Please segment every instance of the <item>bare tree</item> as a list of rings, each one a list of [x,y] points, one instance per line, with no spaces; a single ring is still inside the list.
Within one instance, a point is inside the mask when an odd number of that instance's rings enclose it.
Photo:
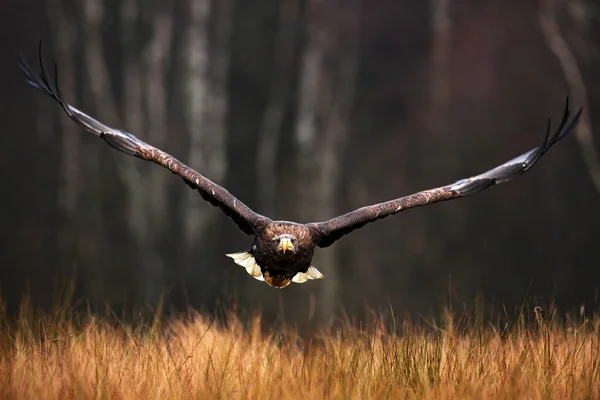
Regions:
[[[79,170],[81,149],[80,140],[76,126],[67,119],[61,116],[60,120],[61,134],[60,170],[61,181],[58,193],[58,203],[62,213],[63,221],[59,235],[59,247],[62,255],[71,260],[76,259],[76,236],[77,228],[75,223],[81,187]],[[55,37],[55,47],[57,51],[57,55],[61,61],[61,87],[66,96],[75,99],[76,90],[74,57],[73,52],[76,37],[75,22],[69,16],[61,0],[48,0],[46,8],[48,20]],[[41,126],[49,125],[47,120],[42,120]]]
[[[84,64],[87,72],[86,78],[89,82],[92,102],[95,109],[103,115],[103,117],[113,123],[118,122],[119,118],[114,99],[110,89],[110,81],[103,51],[103,45],[101,25],[105,13],[103,0],[83,0],[80,5],[82,16],[82,20],[83,34],[86,42],[84,57]]]
[[[440,114],[448,106],[449,92],[449,67],[451,51],[452,31],[451,20],[449,14],[449,7],[452,0],[430,0],[430,4],[432,16],[432,35],[431,58],[430,96],[432,107],[436,114]],[[431,118],[430,121],[439,121],[441,118]]]
[[[139,33],[141,24],[141,3],[137,0],[124,0],[121,5],[120,20],[124,32],[123,43],[123,83],[124,125],[128,130],[144,137],[153,144],[159,146],[167,133],[164,86],[165,82],[165,60],[171,43],[172,29],[171,17],[166,10],[151,20],[153,34],[142,55],[140,55],[141,42]],[[127,216],[130,230],[137,243],[138,254],[136,258],[142,262],[135,266],[137,291],[141,299],[152,304],[159,297],[163,275],[164,262],[159,253],[157,247],[164,219],[164,212],[166,191],[164,176],[147,165],[143,165],[133,159],[126,158],[118,160],[120,177],[127,187]]]
[[[429,106],[427,122],[435,140],[440,140],[442,145],[446,145],[445,141],[453,139],[447,133],[449,128],[452,124],[451,117],[451,63],[453,32],[452,19],[450,13],[450,8],[453,0],[430,0],[431,20],[431,26],[432,32],[431,36],[429,82]],[[455,166],[458,160],[455,155],[446,154],[445,164],[449,167]]]
[[[276,158],[278,150],[278,142],[286,110],[289,105],[291,92],[294,84],[294,68],[300,5],[298,0],[285,0],[280,5],[278,24],[275,40],[275,45],[273,61],[274,67],[270,84],[268,99],[259,134],[257,165],[257,172],[259,188],[258,193],[260,206],[263,213],[269,214],[275,211],[275,198],[277,174],[276,167]]]
[[[151,38],[142,53],[143,64],[147,66],[144,72],[145,82],[145,103],[148,140],[156,146],[163,148],[167,140],[169,130],[166,117],[167,107],[166,82],[168,61],[172,46],[173,28],[173,20],[172,5],[168,3],[160,3],[151,20],[152,32]],[[153,303],[158,300],[164,281],[164,272],[167,262],[159,249],[166,220],[168,216],[167,201],[167,179],[172,178],[163,171],[157,168],[151,168],[144,182],[146,190],[146,213],[145,217],[149,225],[149,230],[145,232],[142,253],[143,266],[139,269],[140,273],[140,282],[144,282],[142,292],[146,301]],[[144,167],[155,167],[148,165]]]
[[[123,53],[124,57],[123,74],[123,92],[122,96],[124,107],[124,125],[131,131],[141,135],[146,130],[145,117],[143,109],[144,84],[138,54],[140,45],[138,37],[140,13],[139,0],[123,0],[120,15],[124,34],[123,41]],[[144,187],[141,175],[139,171],[140,166],[135,159],[121,159],[120,177],[128,188],[127,198],[128,200],[127,215],[129,227],[139,241],[144,241],[144,233],[148,231],[147,222],[143,206],[144,200]]]
[[[221,179],[224,171],[222,160],[223,154],[215,154],[211,151],[205,151],[210,145],[220,141],[222,137],[215,138],[220,132],[214,132],[215,127],[208,125],[209,112],[213,99],[210,98],[209,77],[209,41],[209,19],[211,15],[211,0],[201,0],[188,2],[189,19],[185,29],[185,44],[182,48],[183,70],[183,78],[180,82],[184,89],[187,106],[185,112],[190,143],[187,158],[190,165],[217,180]],[[207,221],[204,205],[199,203],[197,193],[189,192],[185,200],[185,237],[189,247],[194,246],[197,242]],[[218,165],[210,165],[210,161],[214,162],[219,159]]]
[[[589,110],[587,89],[584,81],[576,58],[568,43],[562,35],[556,17],[556,11],[557,5],[555,0],[542,0],[539,15],[540,25],[547,44],[550,49],[558,59],[561,66],[570,91],[576,103],[584,108],[584,110]],[[576,138],[580,148],[589,173],[596,190],[600,193],[600,159],[594,143],[592,126],[590,117],[588,112],[584,112],[576,129]],[[574,0],[580,9],[585,9],[583,3],[579,0]],[[585,27],[585,24],[577,24],[577,26]]]
[[[204,139],[209,137],[205,123],[208,99],[209,35],[208,23],[211,11],[211,0],[188,1],[188,15],[189,19],[185,27],[185,45],[181,47],[182,53],[183,78],[180,82],[186,97],[186,106],[185,113],[190,144],[187,156],[187,160],[191,166],[200,170],[206,174],[207,163],[203,153]],[[184,199],[185,218],[184,223],[186,244],[188,248],[192,248],[199,238],[208,218],[202,206],[199,202],[195,192],[189,192]],[[212,177],[217,180],[220,177]]]
[[[184,44],[181,49],[181,57],[183,69],[181,83],[186,103],[185,115],[189,142],[187,161],[190,165],[217,182],[222,182],[226,174],[227,164],[225,147],[227,104],[227,77],[229,66],[229,39],[231,31],[233,4],[232,0],[227,0],[214,2],[210,0],[188,1],[189,18],[185,26]],[[196,192],[191,191],[184,197],[184,233],[188,265],[204,236],[208,225],[215,214],[213,210],[207,208]]]
[[[105,120],[116,124],[119,120],[113,96],[110,89],[110,82],[103,52],[103,42],[101,34],[101,27],[105,12],[103,0],[83,0],[78,6],[83,36],[85,42],[83,67],[85,72],[85,82],[84,89],[88,93],[86,97],[94,112],[102,115]],[[89,226],[95,226],[97,231],[91,232],[87,228],[83,231],[86,251],[85,265],[87,270],[86,283],[90,289],[92,304],[99,305],[104,303],[102,296],[104,290],[105,276],[100,257],[105,248],[105,222],[101,210],[101,200],[86,209]],[[100,163],[96,152],[91,152],[87,158],[87,168],[85,172],[87,180],[97,193],[101,192],[100,185],[104,175],[102,171],[107,170]]]
[[[358,2],[354,0],[340,1],[347,18],[336,19],[334,23],[319,18],[319,7],[324,5],[317,1],[310,1],[308,12],[308,35],[302,59],[300,82],[300,95],[296,135],[299,157],[299,194],[300,198],[299,203],[301,218],[308,220],[317,220],[330,218],[336,211],[336,195],[341,174],[340,167],[340,158],[347,132],[350,127],[351,112],[354,101],[358,55]],[[335,247],[315,254],[315,265],[322,264],[327,273],[327,279],[322,286],[321,299],[321,318],[326,320],[332,316],[336,302],[339,280]]]
[[[173,20],[170,7],[157,7],[151,15],[151,36],[142,53],[144,69],[140,68],[132,57],[138,48],[135,32],[140,12],[139,5],[135,0],[128,0],[121,7],[121,20],[125,33],[125,50],[126,58],[125,67],[124,98],[127,129],[132,130],[157,146],[163,144],[167,130],[166,117],[166,97],[165,93],[166,65],[172,41]],[[150,303],[155,302],[160,294],[164,267],[164,262],[157,248],[164,218],[166,189],[165,174],[152,168],[147,174],[142,174],[141,170],[150,166],[137,164],[133,161],[122,158],[118,159],[120,176],[126,184],[130,227],[138,243],[140,264],[136,269],[138,273],[138,290],[143,300]],[[103,0],[86,0],[81,3],[83,27],[86,45],[84,57],[91,89],[91,97],[95,110],[109,123],[120,125],[115,99],[110,90],[110,81],[107,70],[106,56],[103,52],[102,31],[102,21],[105,10]],[[149,121],[149,125],[144,125],[143,120]]]

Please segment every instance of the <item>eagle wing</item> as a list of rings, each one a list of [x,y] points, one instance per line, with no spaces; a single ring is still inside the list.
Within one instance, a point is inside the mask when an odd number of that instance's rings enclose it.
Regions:
[[[326,221],[308,224],[313,234],[313,239],[319,247],[328,247],[343,236],[369,223],[407,209],[459,198],[479,192],[497,184],[507,182],[525,173],[557,142],[565,136],[575,127],[582,112],[581,107],[573,116],[569,109],[569,102],[567,97],[565,109],[561,122],[554,133],[550,133],[550,121],[543,141],[539,146],[501,165],[481,174],[461,180],[449,185],[419,192],[389,201],[360,208],[348,213]]]
[[[29,84],[57,101],[71,119],[87,131],[101,138],[113,148],[130,155],[159,164],[179,176],[193,189],[198,190],[203,199],[220,209],[234,221],[245,234],[249,235],[254,234],[256,229],[264,226],[269,223],[270,219],[254,212],[247,206],[232,195],[224,188],[213,182],[167,153],[144,142],[131,134],[105,125],[68,104],[63,98],[58,86],[57,72],[55,65],[54,83],[49,76],[42,57],[42,48],[40,42],[39,57],[41,71],[38,76],[20,55],[20,67],[26,76]]]

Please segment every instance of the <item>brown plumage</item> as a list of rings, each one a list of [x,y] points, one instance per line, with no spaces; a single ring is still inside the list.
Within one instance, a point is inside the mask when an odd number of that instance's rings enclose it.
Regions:
[[[537,147],[499,166],[479,175],[460,180],[452,184],[420,192],[385,202],[360,208],[327,221],[305,224],[283,221],[274,221],[253,211],[223,188],[168,154],[142,141],[133,135],[107,126],[76,109],[64,100],[58,88],[56,73],[52,82],[43,63],[40,43],[40,61],[41,73],[37,76],[21,56],[20,66],[32,86],[50,96],[59,103],[70,118],[86,130],[101,138],[112,147],[127,154],[161,165],[180,177],[193,189],[198,191],[204,200],[219,208],[234,221],[245,234],[255,236],[251,250],[227,255],[254,277],[278,288],[286,287],[291,282],[302,283],[309,279],[319,279],[324,276],[311,265],[314,248],[329,246],[345,235],[369,223],[407,209],[453,199],[476,193],[494,185],[509,181],[528,171],[546,151],[573,129],[582,113],[581,108],[572,116],[567,100],[563,117],[556,131],[551,134],[549,123],[543,142]]]

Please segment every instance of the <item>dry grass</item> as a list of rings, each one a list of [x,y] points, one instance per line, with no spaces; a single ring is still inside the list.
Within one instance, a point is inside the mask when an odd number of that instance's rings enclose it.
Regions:
[[[133,330],[122,324],[85,317],[83,321],[64,317],[34,319],[23,317],[16,325],[3,324],[0,358],[0,398],[56,399],[83,398],[155,399],[184,398],[393,398],[600,398],[600,319],[568,324],[544,323],[528,325],[522,320],[503,330],[473,325],[459,329],[446,322],[446,329],[422,328],[405,322],[395,335],[380,328],[380,323],[367,330],[349,326],[303,340],[292,334],[261,333],[259,318],[246,327],[233,318],[224,327],[195,314],[177,320]]]

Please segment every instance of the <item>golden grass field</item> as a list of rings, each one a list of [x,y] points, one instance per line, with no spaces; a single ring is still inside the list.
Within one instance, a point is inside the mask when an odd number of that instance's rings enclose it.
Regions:
[[[461,328],[453,326],[452,317],[447,316],[443,329],[425,324],[398,323],[395,335],[379,319],[368,328],[347,324],[339,329],[302,338],[292,332],[265,333],[259,317],[244,325],[232,316],[226,324],[214,323],[198,314],[191,312],[180,318],[134,329],[114,319],[110,322],[91,316],[22,317],[15,323],[3,323],[0,359],[0,398],[55,399],[169,399],[192,398],[250,399],[269,398],[311,399],[332,398],[438,398],[504,398],[534,399],[539,398],[600,398],[600,318],[578,322],[526,322],[524,317],[499,329],[483,324],[466,324]]]

